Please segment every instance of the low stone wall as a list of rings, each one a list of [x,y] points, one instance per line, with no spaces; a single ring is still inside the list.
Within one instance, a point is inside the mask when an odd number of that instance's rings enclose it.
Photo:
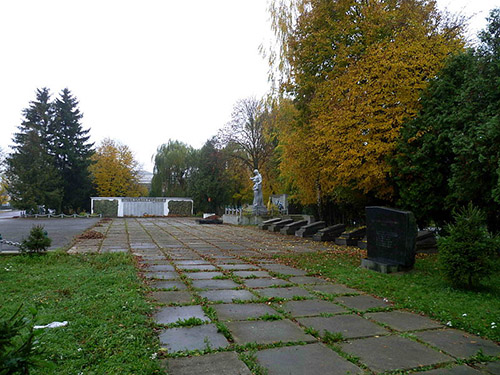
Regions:
[[[140,217],[163,216],[192,216],[193,212],[193,201],[191,198],[177,197],[91,197],[91,207],[92,213],[96,213],[101,214],[106,217]]]

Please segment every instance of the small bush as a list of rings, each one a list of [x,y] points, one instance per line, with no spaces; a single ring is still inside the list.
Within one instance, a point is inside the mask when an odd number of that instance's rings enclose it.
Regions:
[[[33,328],[33,320],[36,312],[32,310],[32,318],[22,317],[20,313],[22,305],[11,317],[0,316],[0,375],[29,374],[29,368],[36,364],[33,360],[33,347],[36,343]]]
[[[36,225],[38,226],[33,226],[27,239],[23,240],[20,247],[21,252],[35,253],[39,253],[47,251],[53,241],[48,237],[46,232],[44,230],[43,226]]]
[[[448,235],[438,239],[439,259],[440,267],[445,278],[457,287],[465,287],[470,289],[478,286],[483,279],[487,278],[494,273],[497,266],[497,250],[500,245],[499,238],[493,236],[487,231],[486,224],[486,218],[483,212],[469,203],[467,207],[453,213],[455,224],[450,224],[446,227]]]

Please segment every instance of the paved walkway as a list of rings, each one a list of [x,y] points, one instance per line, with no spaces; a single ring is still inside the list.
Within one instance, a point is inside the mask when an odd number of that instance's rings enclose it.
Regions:
[[[120,252],[131,251],[138,257],[141,271],[152,290],[151,296],[158,308],[154,316],[157,325],[164,367],[169,375],[303,374],[366,374],[393,373],[444,374],[500,374],[500,361],[473,367],[464,364],[463,360],[475,356],[480,349],[484,355],[496,356],[500,355],[500,347],[494,343],[442,325],[423,316],[395,309],[390,302],[375,298],[345,286],[307,275],[304,271],[276,263],[269,257],[276,254],[316,251],[326,246],[289,236],[273,234],[250,228],[215,225],[200,225],[189,219],[117,219],[96,229],[106,234],[106,238],[77,243],[69,252]]]
[[[32,227],[36,225],[42,225],[47,232],[52,241],[50,249],[62,248],[70,245],[74,237],[97,223],[101,219],[95,218],[67,218],[63,219],[57,218],[45,219],[0,217],[0,233],[5,241],[19,242],[28,237]],[[1,248],[5,251],[18,251],[19,248],[11,245],[3,244]]]

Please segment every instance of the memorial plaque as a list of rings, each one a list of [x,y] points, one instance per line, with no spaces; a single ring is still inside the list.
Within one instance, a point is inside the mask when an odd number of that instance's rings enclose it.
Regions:
[[[367,231],[368,253],[368,260],[383,265],[394,266],[398,269],[409,269],[414,265],[415,259],[415,249],[417,230],[415,219],[413,213],[408,211],[404,211],[382,207],[373,206],[371,207],[366,207]],[[367,265],[365,260],[363,267]]]

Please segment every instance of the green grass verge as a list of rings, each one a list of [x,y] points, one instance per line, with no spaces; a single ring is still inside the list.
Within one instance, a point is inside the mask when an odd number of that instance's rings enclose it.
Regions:
[[[453,288],[440,275],[436,255],[423,256],[418,258],[413,270],[405,273],[383,274],[360,268],[361,253],[348,248],[343,249],[339,247],[332,251],[292,255],[277,256],[283,262],[329,278],[335,281],[377,296],[386,298],[394,302],[401,308],[406,308],[417,312],[421,312],[450,326],[500,342],[500,329],[498,312],[500,311],[500,275],[495,275],[478,290],[462,290]]]
[[[130,254],[72,255],[58,252],[35,256],[0,256],[0,309],[7,315],[23,303],[23,311],[27,312],[29,307],[37,308],[36,324],[44,325],[54,321],[69,321],[66,327],[45,330],[39,338],[39,348],[41,352],[37,357],[44,363],[43,367],[34,369],[30,374],[58,375],[81,374],[89,375],[100,374],[160,374],[159,363],[153,359],[158,349],[158,340],[147,314],[151,314],[151,307],[145,299],[143,285],[137,276]]]

